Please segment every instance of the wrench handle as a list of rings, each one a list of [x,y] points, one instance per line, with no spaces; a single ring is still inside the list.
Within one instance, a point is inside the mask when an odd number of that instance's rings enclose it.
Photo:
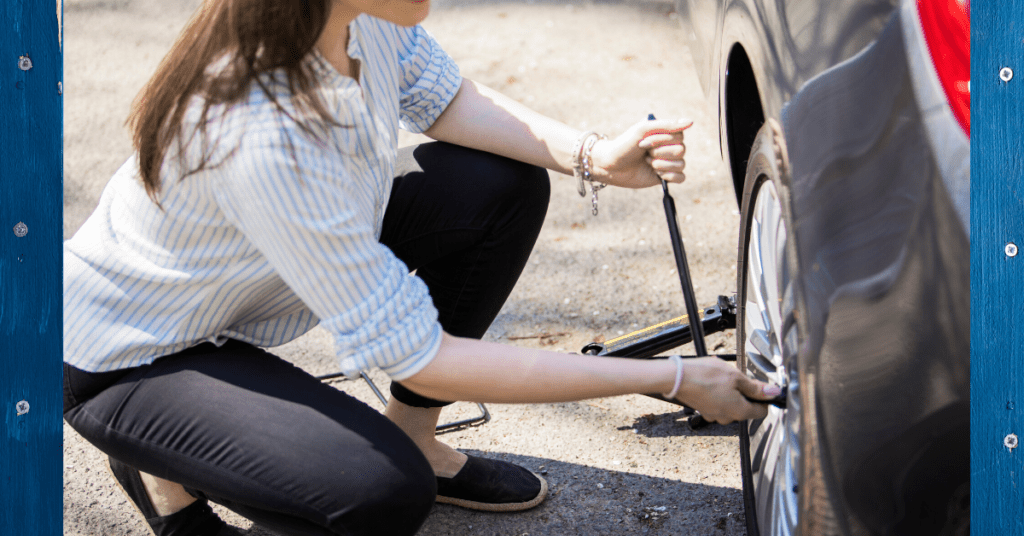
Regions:
[[[663,203],[676,265],[682,289],[695,351],[698,356],[708,356],[702,324],[700,320],[700,310],[697,305],[695,297],[682,238],[678,223],[677,213],[674,200],[670,195],[667,182],[663,178],[661,181],[663,189]],[[654,120],[655,116],[649,113],[648,120]]]

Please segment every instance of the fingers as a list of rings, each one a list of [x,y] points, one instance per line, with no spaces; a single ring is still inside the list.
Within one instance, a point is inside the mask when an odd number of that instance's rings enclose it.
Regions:
[[[663,180],[674,183],[682,183],[686,178],[684,173],[686,149],[683,132],[693,124],[690,120],[675,122],[651,121],[639,124],[644,128],[644,136],[637,145],[647,152],[647,162],[658,177]]]
[[[653,147],[647,151],[652,158],[667,160],[682,160],[686,152],[685,144],[664,144],[662,145]]]
[[[643,132],[643,137],[646,137],[657,134],[674,134],[681,133],[692,126],[693,122],[689,118],[676,121],[657,120],[642,121],[635,126]]]
[[[733,420],[751,420],[764,419],[768,413],[768,408],[767,404],[756,404],[748,402],[746,407],[742,416],[736,418]]]
[[[647,162],[659,177],[664,180],[669,182],[678,183],[685,181],[685,161],[681,159],[675,160],[656,159],[651,157],[647,157]]]
[[[747,404],[737,407],[739,417],[735,415],[735,420],[742,420],[761,419],[767,416],[769,405],[751,402],[748,399],[768,401],[782,393],[781,387],[774,385],[758,381],[747,377],[737,371],[738,377],[735,385],[735,389],[744,396]]]
[[[641,131],[639,147],[646,150],[655,147],[671,144],[682,144],[684,136],[683,132],[694,124],[689,120],[683,120],[679,121],[647,121],[639,123],[635,126]]]
[[[743,376],[741,381],[737,386],[738,390],[747,397],[758,400],[770,400],[781,394],[781,387],[776,385],[768,384]]]

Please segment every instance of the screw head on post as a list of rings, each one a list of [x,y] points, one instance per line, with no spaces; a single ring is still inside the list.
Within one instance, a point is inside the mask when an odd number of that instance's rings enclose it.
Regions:
[[[1004,439],[1004,446],[1012,451],[1012,450],[1018,446],[1018,437],[1012,433],[1007,435]]]
[[[1005,245],[1004,250],[1005,254],[1009,257],[1015,257],[1018,253],[1018,248],[1016,244],[1012,242],[1010,242]]]
[[[30,408],[29,403],[25,400],[20,400],[16,405],[16,411],[18,416],[24,415],[24,414],[28,413]]]
[[[1008,67],[1003,67],[999,73],[1000,79],[1005,82],[1009,82],[1013,77],[1014,74],[1012,69]]]
[[[18,64],[19,68],[23,71],[27,71],[32,69],[33,65],[32,60],[27,56],[20,56]]]

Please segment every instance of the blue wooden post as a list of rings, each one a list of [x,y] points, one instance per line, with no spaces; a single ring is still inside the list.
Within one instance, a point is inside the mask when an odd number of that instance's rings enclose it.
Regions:
[[[0,203],[0,506],[0,534],[56,536],[62,534],[62,425],[61,410],[62,297],[61,256],[62,228],[62,93],[60,85],[63,67],[59,22],[61,11],[59,0],[1,0],[0,5]]]
[[[971,264],[972,301],[971,402],[972,535],[1024,535],[1024,359],[1024,135],[1024,0],[990,0],[972,2],[972,103],[972,192],[971,215],[972,241]]]

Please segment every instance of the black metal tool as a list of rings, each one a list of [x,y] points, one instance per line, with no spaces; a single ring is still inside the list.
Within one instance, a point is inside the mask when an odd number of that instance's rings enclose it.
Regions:
[[[685,304],[690,326],[690,331],[695,350],[698,356],[708,356],[703,329],[700,320],[700,310],[696,303],[685,251],[678,224],[677,212],[674,201],[669,192],[667,180],[661,179],[663,191],[663,203],[670,235],[676,266],[683,292]],[[649,113],[648,120],[654,120],[655,116]]]
[[[646,359],[664,358],[658,354],[691,342],[693,338],[688,315],[683,315],[600,343],[592,342],[582,348],[581,353],[589,355]],[[736,305],[734,297],[719,295],[715,305],[703,308],[701,323],[705,335],[736,328]]]
[[[697,357],[708,356],[705,341],[703,328],[700,318],[700,310],[697,306],[689,270],[684,246],[678,224],[677,212],[674,201],[669,192],[667,180],[662,179],[663,197],[663,203],[670,235],[673,251],[682,289],[690,327],[690,333]],[[747,397],[751,402],[771,404],[785,409],[786,395],[785,389],[781,395],[769,401],[757,400]],[[689,418],[688,423],[692,429],[701,428],[710,424],[699,414],[695,414]],[[648,120],[654,120],[655,116],[649,113]]]
[[[687,313],[690,326],[690,332],[697,357],[703,357],[708,355],[705,342],[703,328],[695,298],[684,246],[678,224],[677,212],[674,201],[669,192],[667,180],[661,179],[663,191],[663,203],[677,270],[682,288]],[[691,416],[688,422],[691,428],[697,429],[709,423],[698,414]],[[655,116],[649,113],[648,120],[654,120]]]

